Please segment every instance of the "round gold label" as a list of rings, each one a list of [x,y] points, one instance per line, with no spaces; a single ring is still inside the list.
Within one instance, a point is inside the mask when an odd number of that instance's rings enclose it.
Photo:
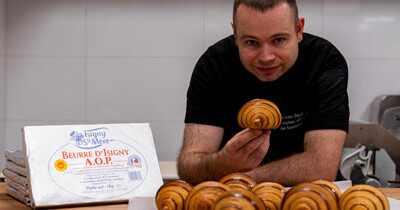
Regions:
[[[66,170],[67,166],[67,165],[66,161],[65,161],[61,159],[57,159],[59,160],[55,161],[55,167],[58,171],[62,171]]]

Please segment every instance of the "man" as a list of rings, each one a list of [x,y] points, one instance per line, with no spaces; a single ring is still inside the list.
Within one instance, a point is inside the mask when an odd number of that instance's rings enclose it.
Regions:
[[[209,48],[198,61],[194,70],[187,96],[184,142],[178,160],[178,171],[180,178],[195,184],[207,180],[218,180],[229,173],[240,172],[247,174],[258,182],[270,181],[289,186],[318,179],[323,179],[331,181],[335,179],[348,127],[349,114],[347,94],[347,65],[342,55],[332,44],[321,38],[303,32],[305,21],[303,17],[298,17],[297,6],[295,0],[235,0],[232,26],[234,35],[224,39]],[[261,130],[241,129],[236,120],[237,114],[242,105],[254,98],[263,98],[274,102],[279,108],[283,116],[281,127],[275,130]]]

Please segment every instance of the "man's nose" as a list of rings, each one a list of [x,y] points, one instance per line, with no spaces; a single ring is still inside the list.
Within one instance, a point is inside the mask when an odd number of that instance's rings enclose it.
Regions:
[[[259,56],[259,60],[263,62],[269,62],[275,59],[275,54],[271,48],[270,46],[266,45],[264,45],[260,50]]]

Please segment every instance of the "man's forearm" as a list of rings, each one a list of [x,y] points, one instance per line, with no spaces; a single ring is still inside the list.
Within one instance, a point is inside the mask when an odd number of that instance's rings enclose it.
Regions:
[[[338,169],[344,142],[346,138],[346,132],[339,130],[314,130],[306,133],[304,143],[304,152],[270,163],[258,167],[246,173],[254,178],[258,182],[263,182],[267,181],[280,183],[286,186],[292,186],[301,183],[308,182],[319,179],[324,179],[330,181],[334,181]]]
[[[194,184],[209,180],[218,180],[227,174],[234,172],[224,164],[218,152],[210,153],[188,152],[186,154],[181,154],[178,160],[178,174],[180,178]]]
[[[252,177],[257,183],[264,182],[276,182],[286,186],[292,186],[301,183],[308,182],[319,179],[324,179],[330,181],[334,181],[337,171],[339,165],[338,161],[329,162],[325,162],[321,161],[316,157],[310,154],[304,153],[299,153],[301,154],[296,154],[287,158],[266,164],[258,167],[246,173],[248,175]]]

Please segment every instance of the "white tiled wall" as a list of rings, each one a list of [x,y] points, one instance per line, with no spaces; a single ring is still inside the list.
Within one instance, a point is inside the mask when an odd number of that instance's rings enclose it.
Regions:
[[[86,47],[85,38],[86,26],[85,17],[85,1],[81,0],[60,0],[56,1],[48,0],[31,1],[27,0],[6,0],[6,17],[7,25],[6,29],[7,39],[7,55],[14,56],[14,55],[35,56],[84,56]]]
[[[203,49],[203,15],[203,5],[202,1],[194,0],[163,0],[141,1],[113,0],[115,1],[103,0],[89,0],[87,7],[87,51],[89,56],[122,56],[151,57],[198,57],[201,53]]]
[[[232,20],[232,0],[205,0],[204,13],[204,47],[206,48],[211,45],[218,41],[224,37],[232,34],[231,22]]]
[[[400,55],[400,1],[396,0],[374,1],[376,0],[330,0],[325,2],[324,16],[324,36],[337,45],[347,59],[349,66],[349,89],[351,118],[355,120],[359,120],[370,121],[370,104],[378,95],[389,94],[400,94]]]
[[[80,57],[24,57],[15,57],[11,56],[7,58],[7,119],[14,120],[84,120],[85,113],[84,112],[85,88],[84,84],[85,78],[85,59]]]
[[[184,58],[89,58],[87,68],[87,120],[103,120],[144,122],[171,123],[181,122],[184,117],[186,90],[188,86],[191,74],[191,70],[195,64],[195,58],[186,59]]]
[[[113,1],[105,0],[0,0],[0,111],[0,148],[15,149],[21,148],[20,126],[27,125],[92,123],[149,122],[152,129],[159,160],[176,160],[183,134],[186,92],[193,67],[201,54],[208,46],[231,33],[232,0],[117,0]],[[371,0],[299,0],[299,13],[306,18],[306,31],[322,36],[333,42],[346,57],[349,65],[349,88],[351,119],[369,121],[370,103],[379,94],[400,94],[400,40],[400,1],[394,0],[377,1]],[[1,158],[0,169],[4,162]]]

